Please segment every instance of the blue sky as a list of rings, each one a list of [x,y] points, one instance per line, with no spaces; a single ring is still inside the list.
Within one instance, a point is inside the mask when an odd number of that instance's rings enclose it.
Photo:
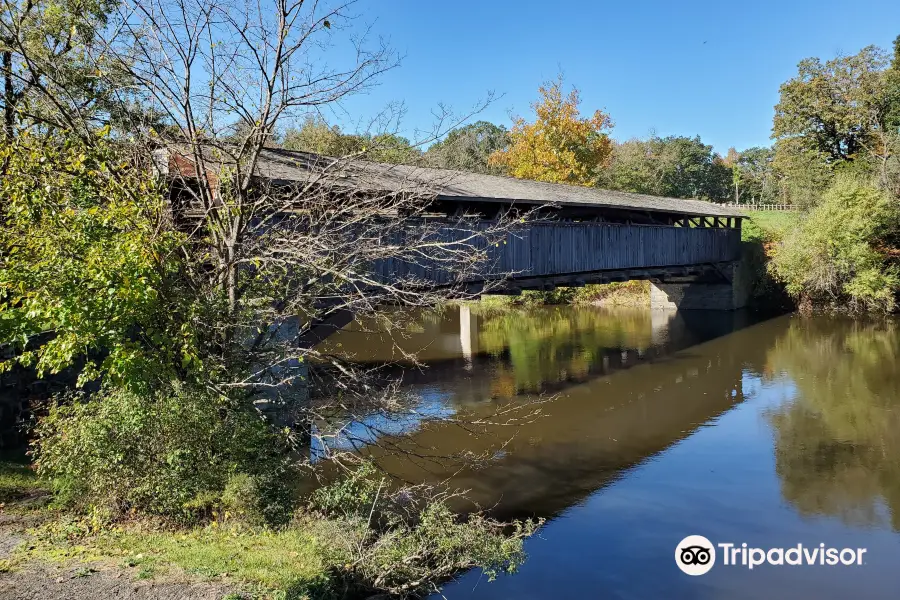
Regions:
[[[379,87],[344,102],[346,113],[360,119],[376,113],[391,102],[402,101],[406,107],[402,130],[431,129],[434,109],[442,102],[462,113],[492,91],[503,95],[478,117],[509,126],[509,113],[528,115],[539,84],[563,71],[567,83],[581,89],[583,113],[604,108],[614,120],[613,137],[622,140],[656,131],[659,135],[699,135],[723,154],[732,145],[739,149],[769,143],[772,116],[780,84],[795,74],[797,61],[809,56],[828,58],[873,44],[888,48],[900,31],[900,1],[758,0],[752,2],[644,1],[606,2],[582,0],[535,1],[531,0],[362,0],[356,7],[360,23],[368,23],[404,56],[401,67],[383,76]]]

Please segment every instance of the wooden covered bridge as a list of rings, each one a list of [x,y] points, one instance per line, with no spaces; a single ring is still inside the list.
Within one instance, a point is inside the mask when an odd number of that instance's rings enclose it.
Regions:
[[[429,211],[446,218],[447,225],[438,229],[437,235],[446,241],[471,233],[455,230],[453,217],[463,214],[480,216],[485,226],[513,210],[533,210],[536,216],[507,237],[504,243],[487,248],[490,268],[469,276],[472,288],[492,279],[502,279],[502,285],[491,293],[516,293],[525,289],[538,289],[640,279],[652,281],[652,307],[665,308],[732,310],[744,305],[746,292],[738,265],[742,215],[736,208],[698,200],[678,199],[430,168],[354,161],[352,172],[344,176],[354,179],[354,185],[400,193],[407,187],[425,182],[433,191]],[[305,180],[322,158],[305,153],[268,149],[264,151],[258,166],[260,176],[277,183],[289,184]],[[421,264],[392,259],[379,261],[372,267],[383,280],[414,276],[440,284],[450,282],[457,274]]]
[[[401,258],[376,259],[369,265],[371,278],[386,283],[419,281],[431,286],[463,286],[469,295],[489,289],[491,293],[517,294],[523,290],[638,280],[651,281],[651,308],[729,310],[745,305],[748,286],[739,262],[742,213],[733,207],[696,200],[661,197],[416,166],[385,164],[359,160],[345,161],[308,153],[265,148],[254,166],[254,176],[277,189],[301,189],[327,168],[330,188],[328,202],[341,203],[342,194],[400,195],[414,193],[427,200],[427,225],[438,243],[452,245],[456,240],[477,238],[472,230],[489,229],[504,215],[529,213],[521,225],[508,231],[501,243],[482,245],[486,257],[477,270],[462,275],[425,260],[408,261]],[[354,315],[346,309],[335,309],[308,325],[298,339],[302,345],[314,345],[351,321]],[[181,153],[156,157],[166,174],[180,173],[183,182],[195,177],[199,169]],[[385,245],[403,246],[403,240],[390,238],[417,228],[413,221],[404,221],[409,229],[386,235]],[[217,177],[217,160],[211,158],[203,168],[209,177]]]

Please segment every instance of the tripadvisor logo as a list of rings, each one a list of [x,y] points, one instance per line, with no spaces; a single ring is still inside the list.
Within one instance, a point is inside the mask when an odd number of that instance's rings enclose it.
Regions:
[[[824,543],[809,547],[800,544],[787,548],[778,547],[766,549],[748,546],[748,544],[724,543],[713,544],[709,539],[698,535],[692,535],[685,538],[676,546],[675,555],[676,564],[686,574],[696,576],[706,574],[716,563],[718,549],[722,566],[743,566],[750,570],[762,565],[783,566],[801,566],[808,565],[831,566],[859,566],[864,564],[863,557],[868,550],[864,548],[839,548],[826,547]]]
[[[707,573],[714,565],[716,561],[716,553],[714,545],[707,538],[697,535],[692,535],[683,539],[676,548],[675,555],[676,563],[681,570],[688,575],[697,576]]]

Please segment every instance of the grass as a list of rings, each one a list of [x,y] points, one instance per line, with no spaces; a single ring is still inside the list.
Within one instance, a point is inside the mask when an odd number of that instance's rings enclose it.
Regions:
[[[800,217],[800,213],[795,211],[751,211],[747,213],[750,217],[749,222],[745,221],[742,227],[742,236],[744,241],[754,241],[767,242],[780,241],[788,231],[795,226]]]
[[[203,579],[226,577],[251,589],[253,597],[289,600],[313,596],[327,585],[329,569],[333,568],[326,558],[326,547],[319,541],[327,538],[316,521],[300,522],[279,531],[236,525],[221,526],[217,523],[201,528],[175,530],[139,523],[110,527],[88,517],[76,518],[39,506],[31,508],[40,510],[44,523],[35,529],[33,543],[21,546],[10,560],[0,561],[0,572],[33,559],[55,562],[71,562],[83,564],[76,573],[86,576],[94,572],[90,564],[100,562],[131,570],[135,579],[149,579],[161,574],[182,572]],[[23,453],[11,454],[0,455],[0,502],[9,503],[6,509],[17,509],[19,502],[49,493],[46,484],[39,479]]]
[[[479,312],[489,314],[508,310],[551,305],[577,305],[600,304],[607,306],[630,306],[634,307],[649,306],[649,283],[642,281],[628,281],[605,284],[593,284],[580,287],[561,287],[551,291],[524,291],[518,296],[494,295],[484,295],[479,302],[472,304]]]
[[[45,494],[49,491],[46,486],[37,476],[24,453],[7,453],[0,454],[0,503],[4,503]]]
[[[329,565],[318,537],[303,525],[277,531],[231,527],[210,527],[180,532],[125,530],[106,532],[96,537],[92,544],[101,553],[108,556],[124,556],[124,565],[138,568],[137,576],[149,577],[176,567],[189,574],[207,578],[226,577],[251,584],[266,595],[300,598],[310,595],[328,583],[327,573]]]
[[[585,286],[576,299],[576,304],[598,304],[606,306],[650,307],[650,293],[649,282],[637,280],[623,282],[615,282],[607,284]]]
[[[187,574],[198,579],[231,581],[248,590],[252,597],[290,600],[317,597],[333,583],[329,574],[339,567],[330,560],[324,528],[314,521],[300,522],[279,530],[213,523],[209,526],[189,529],[167,529],[139,522],[111,527],[91,525],[90,520],[59,517],[34,530],[34,542],[20,552],[17,563],[32,558],[56,563],[74,561],[88,565],[101,562],[130,570],[135,579],[148,579],[163,575]]]

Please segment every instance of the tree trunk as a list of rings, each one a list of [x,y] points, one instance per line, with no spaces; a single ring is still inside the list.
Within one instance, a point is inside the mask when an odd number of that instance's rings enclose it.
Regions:
[[[15,94],[12,70],[12,51],[4,51],[2,54],[2,67],[4,75],[4,141],[9,142],[13,139],[15,132]]]

